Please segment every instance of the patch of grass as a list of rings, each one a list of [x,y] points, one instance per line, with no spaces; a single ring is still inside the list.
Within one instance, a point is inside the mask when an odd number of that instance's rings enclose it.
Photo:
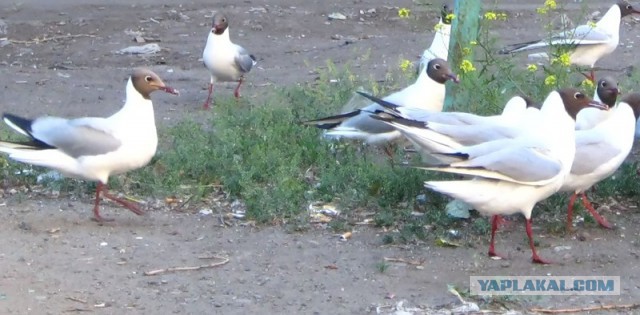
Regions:
[[[388,269],[391,266],[385,261],[381,261],[376,264],[376,268],[378,272],[383,273],[385,273]]]
[[[337,233],[341,233],[346,232],[351,230],[351,227],[348,221],[345,220],[340,218],[338,218],[333,220],[328,224],[332,231]]]
[[[391,167],[368,148],[322,139],[317,128],[299,125],[300,121],[336,113],[351,95],[357,84],[356,78],[347,70],[337,71],[329,64],[329,72],[322,72],[317,84],[276,90],[260,104],[238,103],[231,99],[218,99],[209,120],[204,124],[187,119],[166,131],[164,137],[172,140],[168,146],[163,146],[150,166],[131,175],[147,193],[166,194],[185,186],[204,197],[211,189],[206,188],[211,184],[221,184],[229,195],[245,201],[248,216],[260,222],[281,222],[289,220],[304,212],[310,202],[340,199],[343,211],[348,211],[355,205],[388,210],[390,215],[385,224],[389,224],[396,218],[395,209],[404,201],[414,199],[422,190],[425,173],[404,167]],[[332,78],[340,83],[330,83]],[[373,84],[369,89],[378,90]]]

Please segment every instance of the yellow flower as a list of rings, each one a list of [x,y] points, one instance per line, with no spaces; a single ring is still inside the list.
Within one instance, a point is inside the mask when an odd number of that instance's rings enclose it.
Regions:
[[[472,63],[472,62],[466,59],[464,61],[463,59],[460,65],[460,69],[463,73],[467,73],[476,71],[476,69]]]
[[[592,80],[588,79],[584,79],[581,83],[581,85],[583,88],[587,88],[590,89],[594,88],[594,84]]]
[[[484,14],[484,19],[489,20],[497,20],[498,17],[496,13],[491,11],[489,11]]]
[[[434,28],[435,31],[440,31],[444,26],[444,24],[441,24],[439,23],[435,25]]]
[[[467,47],[463,47],[465,48],[462,48],[462,54],[463,56],[467,56],[471,54],[471,48]]]
[[[537,14],[542,15],[546,15],[544,14],[548,13],[548,9],[545,7],[538,7],[536,10]]]
[[[561,65],[566,67],[570,66],[571,62],[571,60],[570,55],[566,52],[555,58],[554,57],[551,61],[551,64],[553,64],[557,63]]]
[[[527,66],[527,70],[531,72],[533,72],[537,71],[538,68],[537,65],[533,64],[528,64]]]
[[[597,27],[597,24],[595,22],[591,21],[589,21],[588,23],[587,21],[587,25],[591,28],[593,28]]]
[[[449,20],[450,21],[456,18],[456,15],[452,13],[449,13],[445,18],[445,20]]]
[[[557,8],[557,4],[555,0],[545,0],[543,7],[540,7],[536,9],[537,13],[542,15],[547,13],[551,10],[555,10]]]
[[[557,5],[555,0],[545,0],[544,5],[544,7],[549,8],[547,9],[553,10],[557,8]]]
[[[409,60],[405,59],[401,60],[401,61],[399,66],[402,71],[402,72],[406,72],[411,68],[412,64],[413,63]]]
[[[546,77],[544,81],[544,84],[548,86],[555,85],[557,83],[557,79],[556,76],[552,75],[550,75]]]
[[[472,46],[475,46],[479,43],[477,41],[473,40],[468,43]]]
[[[405,8],[400,8],[398,11],[398,16],[401,18],[408,18],[410,14],[411,11],[409,9]]]

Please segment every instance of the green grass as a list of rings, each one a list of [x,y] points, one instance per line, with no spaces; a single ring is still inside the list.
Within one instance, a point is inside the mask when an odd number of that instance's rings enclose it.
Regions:
[[[230,198],[241,199],[246,204],[248,218],[264,223],[285,223],[290,232],[303,231],[309,227],[306,214],[309,202],[337,202],[343,216],[329,225],[336,232],[349,230],[358,216],[354,209],[372,212],[374,225],[396,230],[383,238],[382,243],[422,241],[432,235],[442,235],[451,226],[459,226],[461,222],[448,217],[443,209],[448,199],[423,188],[423,182],[428,179],[452,179],[451,175],[432,173],[391,164],[377,149],[354,142],[330,141],[321,138],[321,132],[313,127],[302,126],[298,122],[338,113],[357,88],[361,86],[377,95],[384,95],[405,85],[410,79],[407,72],[391,68],[383,85],[369,78],[354,76],[348,65],[338,69],[330,62],[320,71],[318,80],[312,83],[275,88],[257,101],[219,97],[211,111],[198,113],[207,117],[186,118],[174,126],[160,130],[161,147],[149,166],[111,179],[110,186],[115,190],[123,190],[138,196],[189,196],[194,204],[207,201],[207,196],[221,187]],[[550,90],[560,86],[579,85],[583,77],[558,64],[542,67],[533,73],[507,57],[495,56],[496,40],[489,31],[501,22],[483,22],[477,45],[468,46],[476,52],[472,60],[478,70],[461,74],[462,83],[448,86],[455,95],[456,103],[452,109],[488,115],[500,112],[507,99],[516,94],[524,94],[540,102]],[[634,177],[636,164],[623,166],[614,178],[600,184],[594,197],[596,201],[611,197],[630,198],[639,191]],[[7,185],[33,185],[40,168],[28,176],[16,175],[19,170],[32,168],[8,162],[0,155],[0,174]],[[536,215],[541,212],[553,218],[566,216],[566,196],[557,196],[545,201],[535,211]],[[53,189],[80,194],[92,193],[93,183],[86,184],[76,181],[64,181],[60,183],[49,183]],[[471,222],[471,230],[478,234],[487,234],[491,227],[484,218],[473,218],[464,222]],[[621,82],[622,89],[628,91],[640,81],[639,71],[634,71],[629,78]],[[551,75],[556,77],[556,84],[545,84],[544,79]],[[427,203],[416,202],[416,196],[426,194]],[[0,131],[0,138],[5,139],[6,131]],[[412,215],[412,211],[422,212],[422,216]],[[433,226],[433,230],[426,230],[427,225]]]

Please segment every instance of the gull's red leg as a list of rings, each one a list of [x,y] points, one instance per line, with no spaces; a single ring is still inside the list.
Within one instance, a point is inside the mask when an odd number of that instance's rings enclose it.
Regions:
[[[491,218],[492,227],[491,230],[491,236],[490,245],[488,253],[489,258],[490,257],[499,257],[505,259],[507,258],[502,255],[498,254],[495,250],[495,235],[498,228],[503,222],[502,216],[498,215],[493,215]]]
[[[234,91],[234,95],[237,99],[238,98],[240,97],[240,94],[239,90],[241,85],[243,81],[243,77],[241,77],[235,90]]]
[[[209,85],[208,90],[208,95],[206,100],[204,104],[203,105],[203,109],[205,110],[209,109],[210,101],[211,101],[211,97],[213,90],[213,83],[212,81]]]
[[[591,69],[589,74],[587,74],[580,72],[583,76],[594,83],[596,83],[595,78],[595,73],[593,69]]]
[[[572,225],[573,209],[574,203],[577,196],[578,195],[574,192],[571,196],[569,202],[569,204],[567,214],[567,221],[566,228],[568,232],[572,231]]]
[[[537,254],[534,243],[532,228],[532,220],[529,218],[530,219],[526,219],[526,232],[529,239],[530,247],[532,251],[532,261],[533,263],[542,264],[551,264],[551,262],[544,260]]]
[[[94,217],[93,219],[98,222],[104,222],[113,221],[113,219],[110,219],[104,218],[100,215],[99,210],[100,198],[100,194],[104,187],[104,183],[98,182],[96,189],[95,199],[93,213],[94,211]]]
[[[606,219],[598,213],[588,199],[586,193],[583,192],[581,195],[582,202],[585,207],[596,220],[599,224],[601,226],[608,229],[612,229],[613,227]]]
[[[138,205],[134,203],[118,198],[114,196],[109,193],[108,192],[106,188],[103,188],[103,197],[105,197],[117,203],[133,212],[138,215],[143,215],[144,211],[140,209]]]

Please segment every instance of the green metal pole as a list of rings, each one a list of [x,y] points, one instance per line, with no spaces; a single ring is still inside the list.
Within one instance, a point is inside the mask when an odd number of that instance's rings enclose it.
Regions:
[[[479,19],[481,12],[482,0],[455,0],[454,12],[455,18],[452,22],[451,37],[449,47],[449,55],[448,62],[456,73],[460,71],[460,63],[465,58],[462,53],[464,47],[470,47],[469,42],[477,40],[479,25]],[[444,105],[444,110],[450,110],[455,103],[456,95],[456,91],[460,86],[455,84],[451,84],[447,86],[447,94]],[[473,49],[470,55],[466,56],[467,59],[472,59],[473,55]]]

